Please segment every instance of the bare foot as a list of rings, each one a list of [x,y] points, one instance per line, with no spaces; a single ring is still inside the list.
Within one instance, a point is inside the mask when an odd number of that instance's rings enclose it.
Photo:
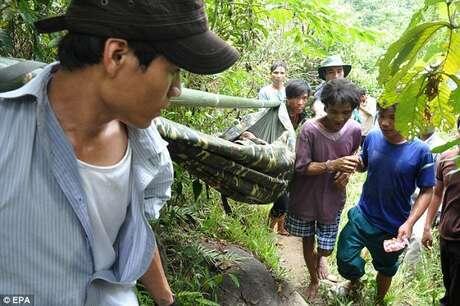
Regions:
[[[284,228],[278,228],[278,234],[286,236],[289,236],[289,232]]]
[[[307,300],[311,300],[316,298],[318,294],[319,284],[318,282],[314,283],[315,282],[310,282],[310,283],[306,289],[305,291],[305,295],[307,299]]]
[[[317,255],[319,256],[318,265],[318,278],[328,280],[335,283],[339,280],[338,279],[335,275],[329,273],[329,271],[327,261],[325,257]]]

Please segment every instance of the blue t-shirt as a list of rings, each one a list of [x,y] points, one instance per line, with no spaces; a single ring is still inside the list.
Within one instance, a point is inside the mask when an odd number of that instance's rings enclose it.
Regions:
[[[435,185],[433,158],[428,145],[417,139],[401,144],[392,144],[387,141],[380,130],[376,129],[370,132],[364,141],[361,156],[368,173],[358,205],[365,217],[373,224],[382,230],[391,234],[396,234],[399,228],[407,219],[411,209],[410,198],[416,187],[422,188],[431,187]]]

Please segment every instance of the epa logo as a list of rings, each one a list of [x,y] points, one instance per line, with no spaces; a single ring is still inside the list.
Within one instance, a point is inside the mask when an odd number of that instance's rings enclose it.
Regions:
[[[33,295],[0,295],[0,305],[30,305],[34,305],[34,302]]]

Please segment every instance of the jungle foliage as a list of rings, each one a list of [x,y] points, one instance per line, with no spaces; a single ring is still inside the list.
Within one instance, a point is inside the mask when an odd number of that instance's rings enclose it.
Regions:
[[[435,126],[446,131],[455,126],[456,114],[460,114],[460,29],[459,25],[460,9],[460,1],[442,0],[426,0],[424,6],[414,14],[406,30],[398,40],[391,44],[386,53],[379,61],[379,75],[378,80],[383,89],[381,100],[386,106],[398,103],[396,118],[397,128],[404,134],[410,136],[416,135],[430,126]]]

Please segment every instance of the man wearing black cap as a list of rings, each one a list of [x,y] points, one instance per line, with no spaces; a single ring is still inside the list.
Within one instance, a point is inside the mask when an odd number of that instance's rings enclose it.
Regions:
[[[37,77],[20,89],[0,94],[0,171],[1,175],[0,194],[0,294],[32,295],[36,306],[86,305],[91,306],[139,305],[133,290],[138,278],[159,305],[173,305],[174,297],[164,274],[154,236],[146,217],[157,217],[160,208],[169,197],[172,178],[172,165],[166,145],[151,122],[168,103],[169,98],[180,95],[179,68],[200,74],[217,73],[230,67],[238,57],[237,52],[209,30],[202,0],[99,0],[73,0],[65,15],[40,21],[36,24],[38,31],[46,33],[69,30],[59,43],[58,57],[60,62],[49,65]]]

